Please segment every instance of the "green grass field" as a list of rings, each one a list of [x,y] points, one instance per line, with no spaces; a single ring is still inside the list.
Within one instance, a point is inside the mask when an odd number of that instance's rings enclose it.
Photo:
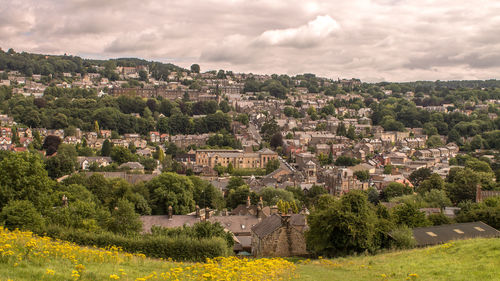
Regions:
[[[362,256],[336,259],[332,260],[320,260],[312,261],[308,264],[298,265],[297,271],[300,277],[294,280],[313,280],[317,281],[324,280],[360,281],[367,280],[434,280],[465,281],[500,280],[500,239],[481,239],[458,241],[434,247],[386,253],[373,256]],[[417,274],[411,278],[409,274]]]
[[[441,280],[460,281],[500,280],[500,238],[458,241],[434,247],[402,251],[389,252],[371,256],[360,256],[334,259],[302,260],[296,262],[296,272],[294,280],[309,280],[313,281],[330,280],[354,281],[373,280],[377,281],[400,280]],[[154,272],[158,272],[158,278],[150,277],[151,280],[177,280],[160,278],[160,272],[176,272],[174,268],[194,267],[193,263],[174,263],[166,261],[133,257],[128,259],[124,254],[110,254],[107,258],[110,262],[99,262],[100,252],[88,253],[84,251],[75,254],[85,267],[82,277],[71,277],[76,263],[69,258],[50,258],[51,253],[70,251],[68,247],[56,245],[46,257],[41,257],[45,254],[25,256],[20,254],[18,263],[16,256],[0,258],[0,281],[39,280],[150,280],[137,277],[146,277]],[[204,278],[205,274],[198,274],[196,278],[185,276],[179,280],[227,280],[216,278]],[[250,269],[245,263],[246,270],[251,271],[248,276],[256,277],[255,272],[265,270],[260,265]],[[278,267],[278,260],[270,260],[273,269]],[[3,245],[4,252],[14,247]],[[207,268],[205,272],[209,273],[218,271]],[[239,271],[240,267],[235,267],[229,271]],[[37,247],[44,247],[39,239]],[[199,264],[198,270],[202,268],[204,264]],[[261,280],[258,276],[251,280]],[[268,276],[262,280],[271,280]],[[244,280],[238,278],[230,280]]]

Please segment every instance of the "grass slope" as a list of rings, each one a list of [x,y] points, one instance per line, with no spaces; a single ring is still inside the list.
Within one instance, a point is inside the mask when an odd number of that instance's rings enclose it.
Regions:
[[[481,239],[457,241],[434,247],[386,253],[373,256],[363,256],[325,260],[318,260],[299,265],[297,269],[299,277],[293,280],[312,280],[316,281],[325,280],[359,281],[368,280],[378,280],[382,281],[395,280],[440,280],[461,281],[500,280],[500,239]]]

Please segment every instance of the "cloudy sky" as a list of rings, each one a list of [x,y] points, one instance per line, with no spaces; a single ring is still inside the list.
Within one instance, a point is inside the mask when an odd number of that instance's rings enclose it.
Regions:
[[[50,54],[71,54],[89,58],[137,57],[168,62],[188,67],[193,63],[200,63],[202,70],[225,69],[240,72],[294,74],[307,72],[330,78],[360,78],[364,81],[394,81],[480,79],[500,78],[500,0],[346,0],[342,1],[276,0],[81,0],[34,0],[12,1],[5,0],[0,6],[0,47],[5,50],[12,47],[16,50]]]

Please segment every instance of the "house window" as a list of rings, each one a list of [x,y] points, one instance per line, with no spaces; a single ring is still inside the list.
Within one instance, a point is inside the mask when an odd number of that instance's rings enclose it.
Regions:
[[[426,234],[432,237],[437,237],[437,235],[435,233],[431,232],[426,232]]]
[[[479,227],[474,227],[474,229],[478,230],[476,231],[484,232],[485,230],[483,228]]]
[[[459,229],[454,229],[454,233],[455,232],[459,234],[464,234],[464,232]]]

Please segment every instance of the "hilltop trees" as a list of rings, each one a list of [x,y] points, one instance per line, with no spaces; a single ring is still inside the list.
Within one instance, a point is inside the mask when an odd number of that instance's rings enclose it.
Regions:
[[[197,64],[192,64],[190,68],[191,72],[196,73],[200,73],[200,66]]]

